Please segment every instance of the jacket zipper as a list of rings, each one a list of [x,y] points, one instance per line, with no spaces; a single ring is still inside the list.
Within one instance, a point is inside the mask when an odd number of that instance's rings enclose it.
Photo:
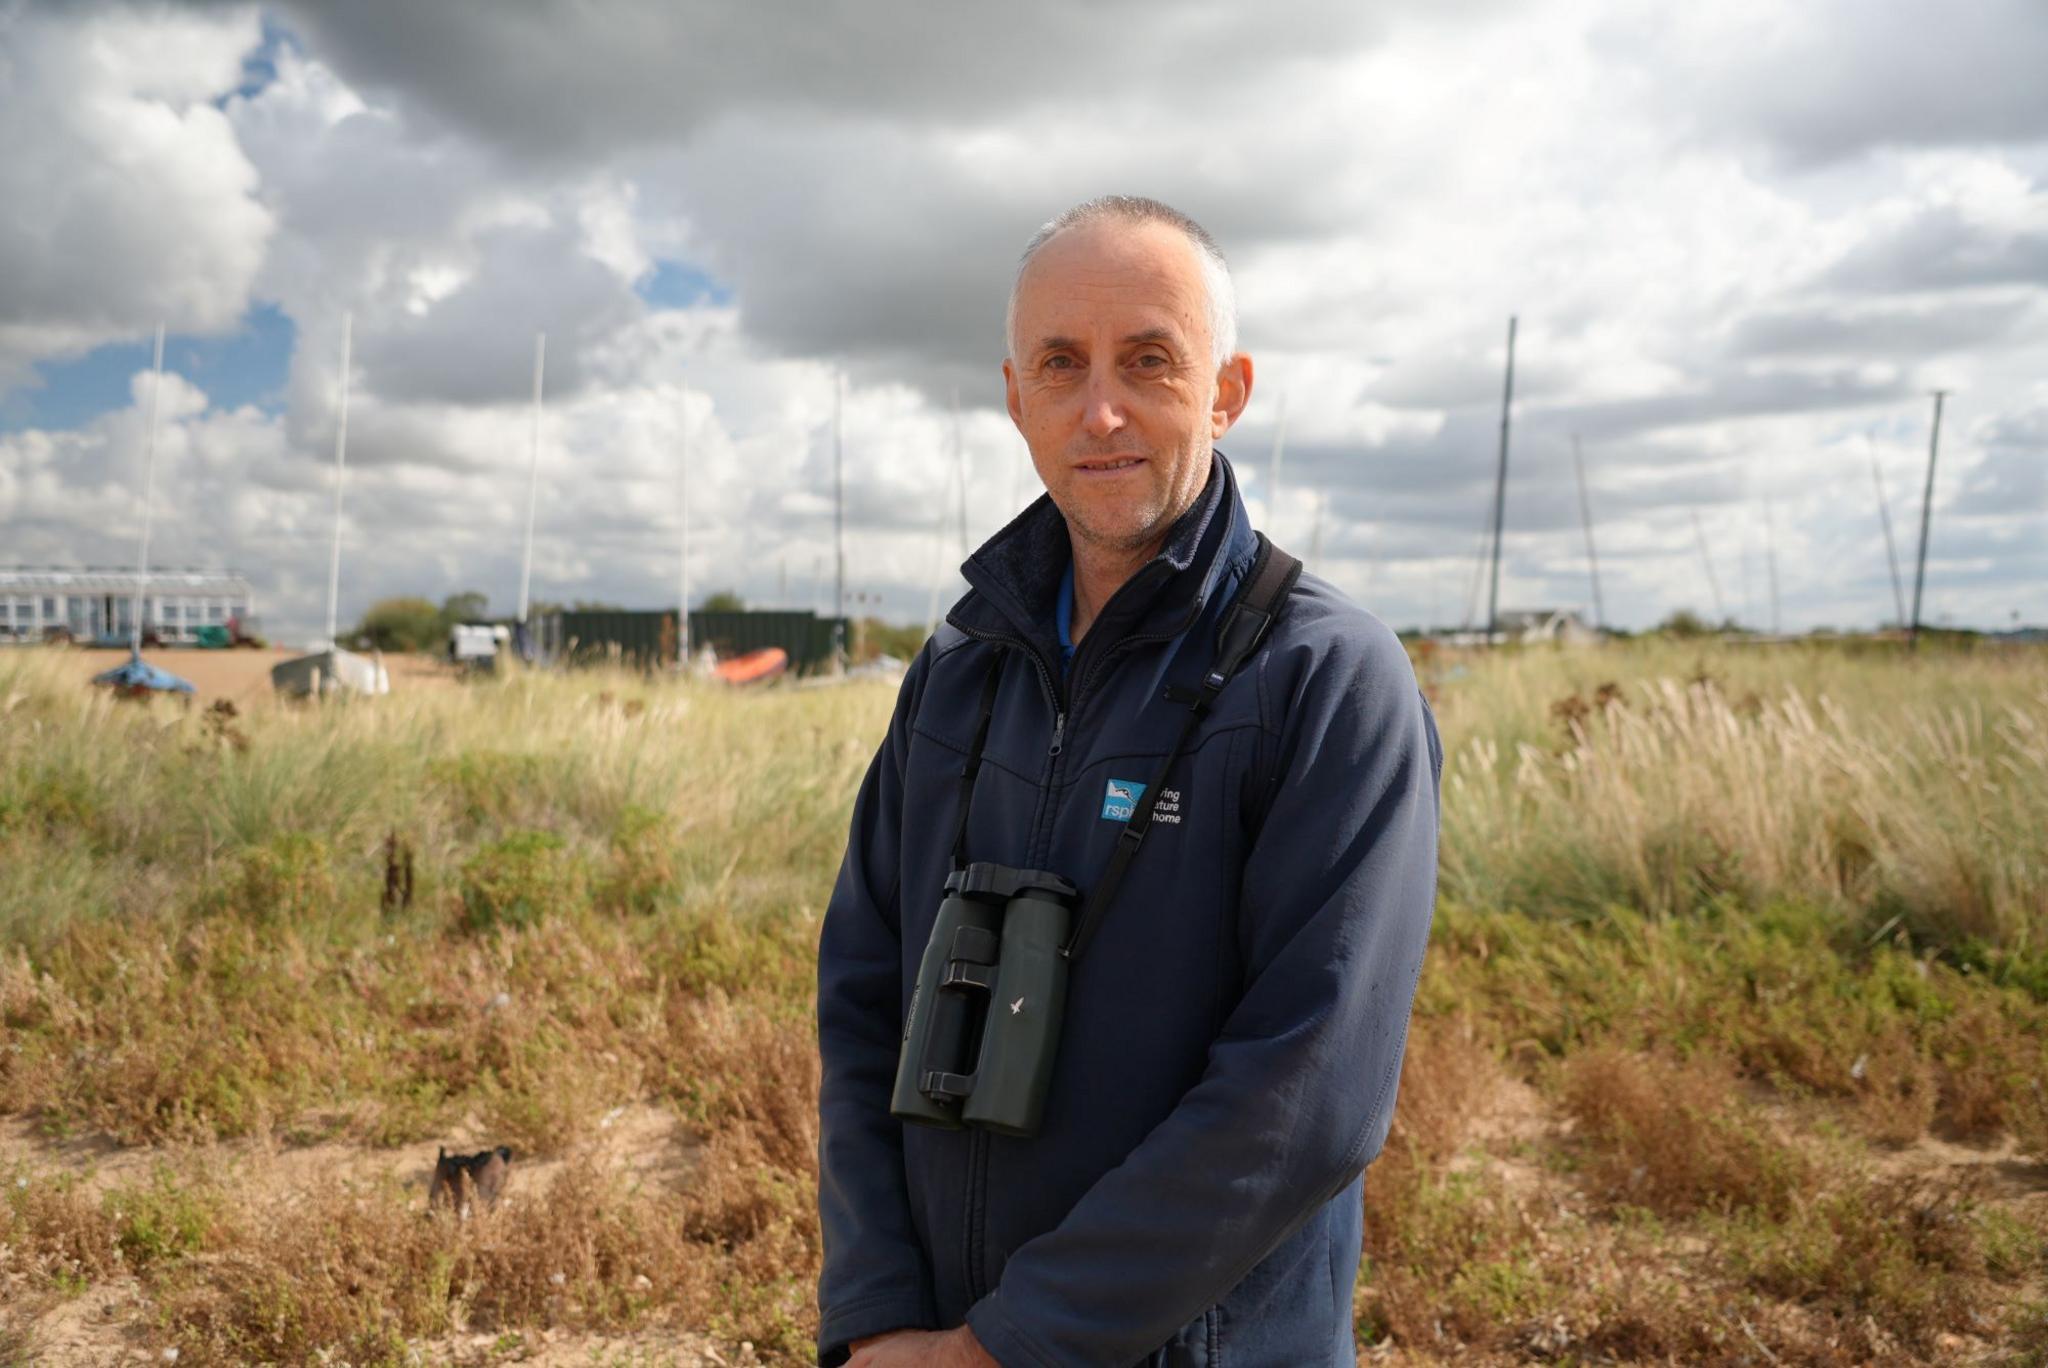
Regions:
[[[971,1133],[965,1200],[965,1280],[971,1299],[978,1301],[987,1294],[986,1261],[986,1197],[989,1133],[977,1126]],[[1033,816],[1031,850],[1038,845],[1038,826],[1045,824],[1059,758],[1063,748],[1068,708],[1038,652],[1021,638],[958,627],[968,638],[1020,650],[1032,663],[1054,712],[1053,732],[1048,748],[1046,773],[1039,787],[1038,807]]]
[[[954,624],[968,638],[1019,649],[1031,660],[1054,712],[1054,723],[1029,850],[1037,851],[1042,843],[1049,845],[1052,795],[1056,786],[1068,718],[1076,712],[1083,694],[1080,689],[1063,699],[1039,653],[1022,637],[978,631]],[[966,1199],[966,1282],[971,1300],[977,1301],[989,1294],[986,1279],[986,1185],[990,1141],[988,1132],[976,1126],[971,1134]],[[1186,626],[1179,631],[1128,636],[1111,643],[1081,682],[1090,684],[1109,662],[1139,646],[1169,641],[1185,632]],[[1043,856],[1027,856],[1042,861]]]

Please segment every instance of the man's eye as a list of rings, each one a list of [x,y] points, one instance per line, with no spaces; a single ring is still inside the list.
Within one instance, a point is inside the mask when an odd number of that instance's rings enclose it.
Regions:
[[[1063,355],[1056,355],[1045,359],[1044,368],[1051,370],[1066,370],[1074,368],[1075,362],[1071,356]]]
[[[1156,369],[1168,365],[1167,360],[1164,356],[1153,353],[1147,353],[1135,358],[1133,363],[1137,368],[1146,369]]]

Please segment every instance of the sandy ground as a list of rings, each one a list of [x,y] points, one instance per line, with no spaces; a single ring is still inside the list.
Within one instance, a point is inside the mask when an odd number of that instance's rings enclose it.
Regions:
[[[143,651],[144,660],[194,683],[200,704],[226,698],[244,707],[271,698],[270,668],[303,652],[292,648],[211,650],[163,648]],[[394,691],[420,687],[438,687],[455,681],[453,669],[437,657],[411,654],[394,654],[383,657]],[[126,651],[52,647],[74,664],[81,683],[127,659]]]
[[[158,1164],[203,1169],[243,1201],[282,1209],[312,1185],[397,1186],[424,1211],[437,1143],[462,1152],[485,1148],[492,1140],[469,1118],[439,1140],[380,1150],[341,1142],[292,1147],[260,1140],[197,1147],[124,1148],[100,1137],[50,1138],[25,1116],[0,1116],[0,1173],[62,1176],[93,1192],[144,1180]],[[0,1314],[0,1363],[129,1364],[175,1362],[134,1279],[114,1279],[71,1297],[45,1292]],[[627,1336],[536,1330],[461,1334],[413,1345],[419,1363],[472,1365],[683,1365],[687,1368],[739,1368],[761,1362],[750,1345],[727,1343],[679,1326],[652,1326]],[[1486,1167],[1503,1177],[1518,1206],[1576,1205],[1583,1200],[1535,1152],[1569,1130],[1530,1085],[1505,1076],[1476,1104],[1468,1148],[1451,1162],[1454,1168]],[[612,1109],[570,1155],[543,1161],[515,1160],[505,1201],[541,1189],[566,1162],[587,1156],[653,1183],[680,1188],[693,1180],[698,1143],[671,1110],[640,1102]],[[1951,1181],[1961,1178],[1981,1197],[2017,1207],[2048,1210],[2048,1166],[2021,1156],[2011,1144],[1966,1147],[1928,1136],[1881,1153],[1879,1171]],[[1995,1363],[1997,1346],[1967,1336],[1943,1335],[1938,1361],[1961,1364]],[[1671,1247],[1678,1259],[1705,1255],[1705,1244],[1690,1239]],[[1369,1351],[1362,1362],[1378,1363],[1382,1356]]]
[[[437,1140],[381,1150],[338,1142],[292,1147],[256,1140],[198,1147],[124,1148],[102,1138],[51,1139],[24,1116],[0,1116],[0,1171],[27,1178],[62,1175],[92,1193],[143,1180],[159,1165],[206,1170],[242,1203],[284,1209],[312,1185],[327,1183],[373,1187],[395,1183],[424,1211],[438,1147],[468,1153],[488,1146],[492,1140],[470,1119]],[[124,1278],[94,1285],[78,1296],[38,1294],[27,1304],[9,1307],[0,1338],[0,1363],[96,1364],[175,1363],[135,1280]],[[422,1364],[681,1365],[691,1368],[759,1363],[749,1344],[724,1344],[699,1333],[664,1326],[618,1337],[537,1330],[456,1336],[415,1346]],[[645,1181],[678,1188],[692,1180],[698,1143],[671,1110],[643,1103],[613,1108],[572,1152],[549,1160],[515,1159],[503,1201],[518,1202],[523,1193],[539,1191],[569,1161],[589,1158]]]

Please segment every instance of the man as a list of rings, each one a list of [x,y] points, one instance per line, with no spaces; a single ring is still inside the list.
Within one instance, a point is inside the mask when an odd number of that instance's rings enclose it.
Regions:
[[[1216,662],[1218,624],[1243,588],[1257,548],[1230,466],[1213,448],[1249,402],[1254,366],[1235,346],[1234,300],[1223,258],[1199,225],[1155,201],[1113,196],[1070,209],[1031,240],[1012,291],[1004,372],[1008,405],[1047,491],[964,566],[971,588],[907,673],[889,731],[863,783],[820,943],[822,1364],[1122,1368],[1134,1364],[1290,1368],[1355,1362],[1351,1308],[1361,1249],[1362,1172],[1385,1138],[1433,901],[1441,755],[1433,721],[1393,633],[1316,577],[1304,575],[1259,648],[1225,684],[1164,780],[1155,773],[1190,714],[1187,700]],[[912,989],[953,857],[963,773],[993,680],[985,743],[966,809],[965,858],[1059,873],[1085,890],[1100,876],[1143,784],[1158,783],[1154,823],[1069,978],[1058,1055],[1035,1136],[898,1124],[889,1107]]]

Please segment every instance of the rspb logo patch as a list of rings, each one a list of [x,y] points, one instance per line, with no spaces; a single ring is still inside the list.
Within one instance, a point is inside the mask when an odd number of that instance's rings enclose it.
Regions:
[[[1101,820],[1127,821],[1133,816],[1137,802],[1142,798],[1147,785],[1141,782],[1116,779],[1108,779],[1101,814]]]

